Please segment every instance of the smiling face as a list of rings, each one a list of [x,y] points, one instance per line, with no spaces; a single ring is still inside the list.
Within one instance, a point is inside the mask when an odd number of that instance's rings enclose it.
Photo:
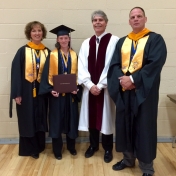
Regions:
[[[138,8],[133,9],[130,13],[129,18],[129,24],[130,24],[132,28],[134,33],[137,33],[141,31],[145,28],[145,24],[147,20],[147,16],[146,18],[142,10]]]
[[[61,35],[63,36],[58,36],[57,39],[57,41],[60,45],[61,49],[67,49],[69,45],[70,39],[71,38],[67,35]]]
[[[107,23],[104,19],[104,18],[98,15],[95,15],[92,21],[93,27],[95,32],[97,36],[100,36],[103,32],[104,34],[107,24]]]
[[[43,37],[43,32],[40,25],[34,25],[30,33],[31,39],[32,42],[36,44],[39,44],[41,41]]]

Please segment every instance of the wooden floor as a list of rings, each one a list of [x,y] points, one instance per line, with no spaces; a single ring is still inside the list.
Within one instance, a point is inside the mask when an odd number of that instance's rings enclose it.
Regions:
[[[113,171],[111,166],[122,158],[122,153],[116,153],[114,149],[113,153],[114,157],[112,161],[108,164],[103,161],[104,152],[100,144],[100,151],[96,152],[94,156],[88,159],[84,157],[84,153],[89,145],[88,143],[79,143],[76,147],[78,154],[75,156],[71,156],[69,152],[67,151],[65,145],[64,147],[62,160],[56,160],[53,155],[51,147],[51,144],[47,144],[45,151],[41,153],[39,159],[36,160],[30,157],[22,157],[18,156],[18,145],[0,145],[0,176],[143,176],[138,166],[138,162],[136,160],[136,166],[133,168],[127,168],[122,171]],[[172,143],[158,143],[157,153],[157,157],[154,162],[155,176],[176,176],[176,148],[172,148]]]

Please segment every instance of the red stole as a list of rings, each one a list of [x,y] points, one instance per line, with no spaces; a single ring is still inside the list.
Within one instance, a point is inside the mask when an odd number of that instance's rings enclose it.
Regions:
[[[106,56],[106,50],[109,42],[112,35],[108,33],[101,38],[98,50],[97,57],[96,59],[96,36],[94,36],[90,39],[89,43],[90,49],[89,47],[88,66],[88,70],[91,76],[91,80],[96,86],[99,81],[99,79],[104,68]],[[102,88],[100,95],[96,96],[95,96],[89,92],[89,128],[91,128],[96,129],[100,131],[101,130],[102,120],[103,111],[104,99],[104,91]]]

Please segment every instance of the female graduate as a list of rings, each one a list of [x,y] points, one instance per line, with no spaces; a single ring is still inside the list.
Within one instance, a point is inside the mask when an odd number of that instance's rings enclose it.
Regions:
[[[78,103],[80,100],[81,91],[81,87],[78,86],[78,90],[70,93],[60,93],[53,90],[53,75],[64,74],[77,74],[77,54],[70,47],[70,41],[69,32],[75,31],[63,25],[57,27],[49,32],[53,33],[57,35],[57,39],[56,48],[50,54],[45,64],[41,82],[39,94],[49,93],[49,135],[52,139],[52,145],[55,158],[59,160],[62,159],[62,150],[63,146],[62,133],[66,133],[67,148],[72,155],[76,155],[77,153],[75,149],[75,140],[78,135]]]
[[[10,117],[12,117],[12,100],[14,99],[16,103],[16,109],[18,118],[19,136],[20,134],[19,141],[19,156],[31,156],[36,159],[39,157],[39,153],[45,149],[45,133],[47,130],[47,99],[43,96],[39,96],[38,93],[40,82],[41,76],[46,58],[50,50],[41,43],[42,39],[46,38],[47,31],[43,24],[37,21],[32,21],[27,24],[25,28],[25,34],[27,39],[31,41],[26,44],[26,45],[21,47],[17,52],[12,62],[11,73],[11,83],[10,106]]]

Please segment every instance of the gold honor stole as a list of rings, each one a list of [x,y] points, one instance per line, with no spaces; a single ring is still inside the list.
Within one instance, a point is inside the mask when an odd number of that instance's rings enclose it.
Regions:
[[[40,66],[38,74],[38,77],[37,74],[36,67],[35,50],[31,48],[27,47],[25,47],[26,58],[25,59],[25,79],[30,82],[32,83],[36,78],[39,83],[41,79],[41,76],[43,69],[46,59],[46,58],[48,54],[48,50],[46,49],[40,50]]]
[[[133,73],[138,70],[142,67],[143,58],[144,50],[146,44],[149,37],[149,36],[150,35],[146,36],[138,40],[137,45],[137,49],[131,61],[131,63],[130,64],[131,48],[133,40],[132,40],[129,38],[127,36],[122,46],[121,52],[122,58],[122,71],[125,75],[128,71],[131,73]]]
[[[48,79],[49,84],[53,86],[53,75],[58,75],[59,71],[58,64],[58,49],[54,49],[50,54],[49,72]],[[69,52],[70,52],[71,62],[71,74],[76,74],[77,76],[77,55],[74,51],[70,49]]]

